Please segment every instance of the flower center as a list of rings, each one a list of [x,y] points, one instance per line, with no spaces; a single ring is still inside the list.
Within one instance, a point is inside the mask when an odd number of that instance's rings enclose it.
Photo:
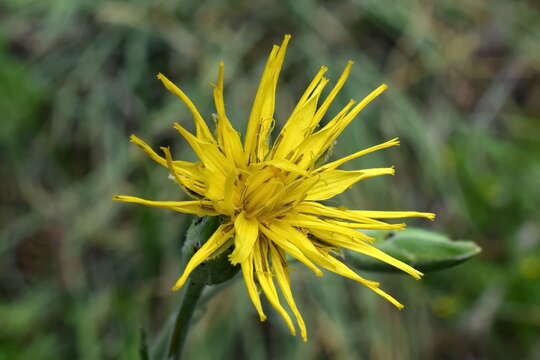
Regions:
[[[281,216],[294,207],[302,199],[302,194],[295,191],[297,180],[297,176],[288,172],[283,171],[273,166],[262,166],[259,164],[251,165],[246,173],[240,174],[236,182],[235,191],[238,195],[239,202],[235,210],[239,212],[244,211],[249,218],[256,218],[263,222],[267,222],[279,216]]]

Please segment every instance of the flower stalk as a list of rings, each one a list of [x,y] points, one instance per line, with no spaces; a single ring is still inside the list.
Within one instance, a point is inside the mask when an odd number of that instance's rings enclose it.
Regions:
[[[173,332],[168,351],[168,360],[180,360],[182,357],[182,353],[186,338],[189,331],[191,319],[199,299],[205,287],[205,284],[190,280],[187,285],[185,293],[179,310],[176,318]]]

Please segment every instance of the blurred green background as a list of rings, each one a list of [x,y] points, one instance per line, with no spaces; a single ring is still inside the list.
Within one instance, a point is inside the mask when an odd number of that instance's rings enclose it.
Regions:
[[[226,100],[230,118],[243,129],[266,55],[285,33],[294,34],[278,89],[277,117],[280,125],[320,65],[330,66],[329,75],[334,82],[349,59],[356,61],[350,79],[329,113],[334,113],[351,98],[360,99],[383,81],[391,88],[367,108],[341,136],[333,154],[342,155],[400,136],[402,146],[355,160],[349,168],[396,166],[397,176],[360,183],[334,202],[357,208],[432,211],[438,214],[437,222],[412,221],[408,223],[443,232],[455,239],[471,239],[483,246],[483,253],[465,264],[425,276],[421,282],[399,275],[363,274],[379,281],[408,307],[399,312],[363,286],[330,274],[318,279],[299,265],[292,273],[293,289],[308,326],[309,343],[291,337],[277,314],[271,313],[266,323],[260,323],[239,280],[201,307],[186,349],[188,359],[540,359],[540,5],[533,1],[376,1],[257,0],[201,1],[4,0],[0,5],[0,359],[137,359],[142,327],[151,343],[176,309],[181,295],[169,290],[179,273],[179,241],[191,218],[176,213],[112,202],[111,195],[121,193],[156,199],[183,199],[164,169],[155,164],[127,140],[132,132],[156,146],[171,145],[176,159],[193,159],[193,154],[171,126],[176,120],[192,129],[191,116],[181,103],[164,89],[154,75],[161,71],[186,90],[208,120],[213,112],[210,82],[215,80],[219,60],[226,62]]]

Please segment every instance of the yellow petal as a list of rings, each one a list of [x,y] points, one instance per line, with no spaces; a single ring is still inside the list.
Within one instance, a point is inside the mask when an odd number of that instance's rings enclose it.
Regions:
[[[304,253],[289,241],[283,235],[283,231],[281,231],[277,228],[270,229],[269,227],[261,225],[260,228],[261,232],[271,241],[279,247],[305,265],[309,268],[318,276],[322,276],[323,274],[304,254]]]
[[[349,220],[357,222],[365,223],[380,224],[387,224],[383,222],[358,214],[353,214],[351,210],[344,210],[328,206],[326,206],[316,202],[312,202],[304,201],[295,207],[295,211],[300,213],[311,214],[319,216],[341,219]]]
[[[281,46],[274,46],[266,64],[252,108],[247,129],[245,143],[245,150],[252,162],[263,160],[268,151],[268,136],[273,126],[274,121],[273,117],[275,104],[275,94],[279,75],[284,59],[287,46],[291,36],[286,34]]]
[[[386,142],[357,152],[322,166],[316,169],[315,172],[321,172],[334,169],[351,160],[365,155],[378,150],[394,146],[398,146],[400,144],[398,138],[395,138]]]
[[[395,306],[399,309],[401,309],[405,306],[400,303],[393,297],[379,288],[374,286],[371,286],[367,285],[370,289],[379,295],[384,298]]]
[[[306,139],[300,147],[305,151],[309,152],[311,159],[311,165],[315,161],[330,148],[336,139],[361,110],[385,90],[387,86],[383,84],[373,91],[361,101],[349,112],[345,115],[342,110],[339,114],[321,129]],[[306,159],[302,162],[309,164]]]
[[[233,265],[244,262],[252,252],[255,244],[258,238],[258,230],[259,224],[256,219],[247,219],[245,212],[242,212],[235,220],[234,224],[236,233],[235,238],[235,248],[229,257],[230,261]]]
[[[267,245],[265,242],[259,242],[258,246],[258,250],[253,252],[255,271],[259,284],[270,303],[286,322],[292,335],[296,335],[296,330],[292,321],[289,315],[281,305],[279,299],[272,277],[270,269],[267,262],[267,250],[265,249]]]
[[[294,181],[286,187],[285,191],[280,200],[282,206],[274,213],[274,217],[282,216],[288,213],[304,200],[308,192],[314,184],[318,181],[318,177],[309,177],[305,179],[302,178]]]
[[[303,233],[296,229],[293,224],[278,220],[276,220],[268,227],[275,233],[285,238],[297,248],[310,260],[316,264],[324,267],[332,271],[332,264],[328,262],[326,256],[318,250],[310,239],[306,237]]]
[[[302,100],[305,95],[313,84],[310,84],[304,95],[293,111],[277,138],[272,150],[272,158],[277,159],[284,159],[289,157],[298,146],[311,132],[313,119],[317,108],[318,100],[326,84],[328,83],[328,79],[322,78],[318,80],[316,75],[316,79],[319,83],[313,92],[306,101]],[[318,75],[323,73],[327,69],[321,69]]]
[[[331,245],[348,249],[368,256],[380,260],[405,272],[417,279],[419,279],[423,274],[409,265],[385,253],[379,249],[365,243],[352,240],[349,238],[338,233],[324,230],[311,229],[310,232],[316,237]]]
[[[345,83],[350,73],[350,70],[354,62],[349,60],[345,68],[333,89],[331,91],[323,103],[317,111],[314,117],[313,122],[311,126],[311,130],[312,132],[326,113],[332,102],[341,89]]]
[[[130,141],[137,145],[140,148],[145,152],[155,161],[163,166],[167,167],[167,164],[165,159],[159,155],[147,144],[142,140],[136,136],[135,135],[131,135],[130,137]]]
[[[306,137],[296,149],[293,159],[301,168],[311,168],[324,152],[325,151],[321,151],[330,137],[334,134],[334,129],[326,127]],[[345,117],[346,115],[355,103],[355,100],[350,100],[346,106],[329,122],[335,122]]]
[[[358,114],[364,108],[372,101],[388,88],[386,84],[382,84],[374,90],[358,103],[346,116],[330,121],[322,130],[326,128],[333,129],[332,136],[327,141],[326,147],[330,146],[334,141],[348,125]],[[322,152],[326,151],[326,148],[321,149]]]
[[[254,306],[259,313],[260,321],[266,321],[266,316],[263,311],[262,306],[257,288],[254,280],[253,267],[253,254],[251,254],[245,261],[241,263],[242,272],[245,285],[249,296]]]
[[[216,144],[204,142],[190,133],[179,124],[175,122],[174,126],[186,140],[190,145],[203,164],[212,172],[219,173],[224,176],[228,175],[233,167],[229,160],[221,152]]]
[[[203,195],[205,191],[205,186],[201,183],[194,179],[190,177],[183,176],[179,176],[179,174],[173,163],[172,156],[169,148],[165,147],[161,147],[161,150],[165,153],[167,166],[175,181],[181,189],[185,191],[188,195],[193,197],[192,194],[193,192],[198,194]]]
[[[257,161],[256,157],[257,149],[256,149],[260,126],[261,119],[260,115],[262,106],[267,88],[267,83],[271,77],[272,71],[272,63],[279,49],[280,46],[274,45],[270,53],[265,66],[253,104],[248,122],[244,144],[244,149],[250,161]]]
[[[333,264],[334,268],[333,272],[342,276],[349,278],[358,282],[371,288],[375,288],[379,286],[379,283],[374,281],[368,280],[360,276],[344,264],[330,255],[327,255],[329,259]]]
[[[377,176],[386,175],[394,175],[395,171],[393,168],[375,168],[373,169],[368,169],[355,171],[335,170],[328,170],[321,173],[318,181],[307,193],[306,200],[327,200],[343,192],[359,181]]]
[[[290,161],[286,160],[278,159],[271,159],[273,160],[268,160],[261,163],[260,164],[259,166],[272,166],[282,170],[285,171],[304,176],[306,176],[309,174],[305,170],[300,168]]]
[[[180,289],[184,284],[193,270],[211,256],[218,250],[232,237],[233,231],[231,224],[221,224],[213,234],[190,259],[185,268],[183,273],[177,281],[173,288],[173,291]]]
[[[406,227],[406,223],[392,224],[371,224],[351,222],[346,222],[328,219],[325,219],[325,222],[336,225],[353,229],[376,230],[401,230]]]
[[[202,175],[199,163],[195,163],[184,161],[172,161],[172,163],[176,173],[180,175],[188,188],[194,192],[201,193],[205,186],[203,179],[206,178]],[[150,156],[156,162],[165,167],[169,167],[167,160],[159,155],[147,144],[142,140],[134,135],[131,135],[130,140]],[[187,183],[191,184],[189,187]]]
[[[200,114],[196,107],[185,93],[173,83],[162,74],[160,72],[157,77],[164,85],[169,91],[180,98],[185,104],[191,112],[195,122],[196,128],[197,137],[203,141],[210,142],[215,142],[215,141],[206,123]]]
[[[386,218],[391,219],[398,218],[417,217],[421,217],[426,218],[430,220],[434,220],[437,215],[433,213],[410,211],[378,211],[356,210],[350,210],[348,211],[351,215],[356,216],[354,215],[360,216],[378,219],[382,219]]]
[[[313,79],[306,89],[304,93],[300,99],[299,100],[295,108],[291,114],[292,117],[301,107],[305,105],[309,98],[313,97],[314,88],[315,90],[319,85],[323,78],[323,76],[328,70],[329,69],[325,66],[321,66],[318,72]]]
[[[313,216],[301,214],[297,214],[291,213],[286,216],[283,220],[295,227],[301,227],[309,230],[310,231],[313,229],[329,231],[334,232],[362,241],[371,242],[375,240],[373,238],[365,234],[347,227],[342,226],[331,223]]]
[[[219,145],[223,150],[227,158],[234,159],[235,163],[238,167],[245,167],[246,161],[239,134],[232,126],[226,114],[223,95],[224,79],[224,65],[221,61],[219,65],[218,79],[217,84],[214,88],[214,98],[217,114],[217,137]]]
[[[114,195],[112,199],[116,201],[136,203],[148,206],[162,208],[184,213],[193,214],[200,216],[206,216],[204,215],[214,216],[219,215],[212,206],[212,202],[203,200],[191,201],[153,201],[131,196]]]
[[[303,319],[298,309],[294,300],[290,286],[290,282],[287,270],[286,260],[285,262],[284,254],[280,253],[278,249],[274,246],[270,244],[270,254],[272,261],[272,266],[274,270],[276,277],[282,293],[289,307],[295,316],[303,340],[307,342],[307,330]]]
[[[222,195],[220,199],[217,198],[217,193],[214,199],[214,205],[218,211],[219,210],[221,214],[229,216],[233,216],[235,209],[240,202],[239,195],[235,188],[235,184],[237,177],[237,173],[236,169],[233,169],[233,173],[226,177],[225,184],[221,183],[222,187],[222,191],[220,188]],[[214,184],[219,182],[213,181],[209,183]]]

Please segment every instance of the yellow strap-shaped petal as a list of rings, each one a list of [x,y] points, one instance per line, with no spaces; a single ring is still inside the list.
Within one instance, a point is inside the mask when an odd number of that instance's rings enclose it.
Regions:
[[[437,214],[425,212],[407,211],[378,211],[356,210],[349,210],[348,212],[353,216],[357,215],[358,216],[366,217],[378,219],[386,219],[384,218],[393,219],[398,218],[419,217],[426,218],[430,220],[434,220]]]
[[[319,180],[307,193],[306,200],[327,200],[343,192],[359,181],[377,176],[386,175],[394,175],[395,171],[393,168],[375,168],[373,169],[368,169],[355,171],[335,170],[328,170],[320,174]]]
[[[290,161],[281,159],[271,159],[273,160],[268,160],[261,163],[260,164],[259,166],[272,166],[279,169],[296,174],[304,176],[308,176],[308,172],[303,169],[300,168]]]
[[[262,306],[257,288],[254,280],[253,267],[253,253],[248,258],[241,263],[241,267],[244,281],[249,296],[254,306],[259,314],[260,321],[266,321],[266,316],[263,311]]]
[[[309,189],[318,181],[318,177],[309,177],[305,179],[302,178],[295,181],[288,185],[285,190],[284,195],[281,196],[281,208],[274,213],[274,217],[282,216],[288,213],[304,200]]]
[[[305,140],[301,146],[302,152],[309,152],[311,162],[307,162],[307,158],[303,160],[304,165],[309,166],[313,164],[321,155],[329,149],[337,138],[362,109],[379,95],[386,90],[387,85],[383,84],[373,91],[355,106],[345,115],[342,110],[339,114],[320,130],[316,132]],[[350,104],[345,107],[349,108]]]
[[[278,221],[273,222],[270,227],[275,233],[287,239],[305,255],[309,259],[316,264],[332,271],[332,264],[327,259],[326,255],[319,251],[315,246],[313,242],[291,224],[284,221]]]
[[[178,172],[174,165],[170,151],[169,147],[161,147],[161,149],[164,153],[166,157],[166,162],[170,172],[173,178],[180,188],[190,196],[194,197],[192,193],[196,193],[202,196],[205,192],[205,186],[201,183],[194,179],[190,177],[183,176],[179,176]]]
[[[309,232],[313,229],[323,230],[335,232],[358,240],[359,241],[373,242],[375,240],[373,238],[365,234],[347,227],[328,222],[313,216],[302,214],[297,214],[291,213],[286,216],[283,220],[290,224],[292,226],[301,227],[307,229]]]
[[[268,151],[268,135],[272,129],[274,120],[273,118],[275,103],[275,93],[278,79],[285,55],[286,49],[291,36],[286,34],[281,46],[274,46],[267,61],[252,108],[247,129],[245,143],[245,150],[248,155],[251,162],[255,162],[264,159]]]
[[[308,259],[304,253],[293,244],[284,237],[281,231],[275,232],[276,229],[271,229],[265,226],[261,225],[260,230],[266,237],[280,248],[301,262],[309,268],[318,276],[322,276],[323,274],[319,268],[313,264],[313,262]]]
[[[235,232],[235,248],[229,257],[230,261],[233,265],[244,262],[250,255],[253,251],[254,246],[259,236],[258,232],[259,224],[256,219],[248,219],[244,211],[234,220]]]
[[[218,175],[220,174],[223,176],[227,176],[233,167],[229,159],[225,157],[216,144],[212,143],[203,142],[181,126],[181,125],[175,122],[174,126],[187,141],[206,168]],[[222,177],[221,181],[224,181]]]
[[[304,101],[303,98],[308,91],[312,91],[311,87],[314,83],[310,84],[304,95],[293,111],[277,138],[272,150],[272,158],[277,159],[282,159],[287,158],[310,133],[311,124],[317,108],[318,100],[324,88],[329,80],[321,76],[327,69],[322,67],[315,79],[319,82],[311,95]],[[319,80],[319,74],[321,77]]]
[[[316,128],[323,117],[326,113],[331,104],[347,80],[350,73],[351,68],[354,62],[349,60],[346,66],[336,84],[315,114],[310,125],[310,133]]]
[[[389,255],[369,244],[354,241],[347,237],[332,231],[320,230],[311,229],[310,231],[313,235],[329,244],[339,247],[345,248],[368,256],[380,260],[401,270],[407,273],[416,279],[420,279],[423,274],[409,265]]]
[[[303,106],[309,101],[308,99],[313,97],[313,93],[315,89],[319,86],[323,78],[323,75],[328,71],[328,67],[322,65],[319,70],[312,80],[299,100],[295,108],[291,114],[291,117]]]
[[[295,150],[292,159],[301,167],[307,169],[312,167],[324,151],[320,151],[326,144],[328,139],[333,135],[334,129],[326,127],[306,137]],[[355,100],[350,100],[346,106],[330,121],[335,122],[345,117],[355,103]]]
[[[217,113],[217,139],[220,146],[223,150],[228,159],[233,159],[237,167],[245,167],[246,163],[245,155],[242,148],[242,144],[238,133],[232,126],[226,114],[223,95],[224,90],[224,63],[220,62],[219,66],[218,79],[216,86],[214,88],[214,100]]]
[[[189,260],[182,274],[171,290],[175,291],[181,288],[185,283],[191,273],[203,262],[210,257],[226,243],[232,236],[234,232],[230,223],[228,224],[223,224],[218,227],[214,233]]]
[[[401,230],[407,227],[405,223],[393,224],[371,224],[352,222],[346,222],[328,219],[325,219],[325,222],[336,225],[344,227],[353,229],[374,230]]]
[[[268,251],[266,250],[267,244],[261,241],[258,245],[258,250],[253,252],[255,271],[259,284],[270,303],[274,308],[282,317],[285,321],[292,335],[296,336],[296,330],[292,321],[289,315],[280,303],[279,299],[272,277],[272,273],[267,261]]]
[[[199,172],[200,168],[200,164],[186,161],[173,161],[173,165],[176,171],[183,175],[191,178],[195,180],[199,180],[203,178]],[[136,145],[149,155],[152,159],[164,167],[168,167],[166,159],[162,157],[158,154],[146,143],[141,139],[134,135],[130,135],[130,141]]]
[[[327,261],[331,262],[333,266],[333,270],[330,268],[328,268],[330,271],[358,282],[373,289],[378,287],[379,283],[374,281],[368,280],[360,276],[347,266],[338,260],[333,257],[329,254],[327,254]]]
[[[180,98],[185,104],[188,108],[192,115],[194,119],[196,127],[196,131],[197,137],[203,141],[210,142],[215,142],[215,141],[206,123],[200,114],[196,107],[185,93],[178,87],[162,74],[160,72],[157,77],[164,85],[169,91]]]
[[[115,195],[111,198],[116,201],[136,203],[148,206],[162,208],[184,213],[193,214],[201,216],[207,215],[212,216],[218,215],[218,214],[213,207],[211,201],[200,200],[194,201],[153,201],[131,196]]]
[[[349,220],[357,222],[365,223],[380,224],[387,224],[383,222],[358,214],[353,214],[350,210],[340,209],[334,207],[326,206],[316,202],[311,202],[305,201],[296,206],[295,209],[296,212],[340,219]]]
[[[304,341],[307,341],[307,330],[303,319],[296,305],[290,286],[290,282],[287,270],[286,262],[284,256],[274,245],[270,244],[269,246],[270,250],[270,256],[272,260],[272,266],[281,291],[289,307],[293,313],[297,321],[300,331],[301,336]]]
[[[351,160],[365,155],[378,150],[394,146],[398,146],[400,144],[398,138],[394,138],[384,143],[376,145],[352,154],[332,162],[324,165],[320,167],[315,170],[316,173],[334,169]]]
[[[401,310],[403,307],[404,309],[404,305],[403,305],[393,297],[378,287],[371,286],[367,285],[368,287],[369,288],[380,296],[384,298],[391,303],[396,307]]]
[[[250,161],[256,161],[256,149],[261,118],[260,119],[261,110],[266,90],[266,84],[271,76],[272,68],[271,66],[280,46],[274,45],[267,60],[259,85],[252,107],[247,127],[244,144],[244,149]]]
[[[382,84],[374,90],[358,103],[347,115],[342,118],[337,119],[328,123],[322,130],[326,128],[332,129],[332,136],[328,138],[326,143],[324,147],[319,150],[321,154],[329,148],[335,140],[341,133],[358,114],[362,110],[372,101],[387,89],[389,87],[385,84]]]

